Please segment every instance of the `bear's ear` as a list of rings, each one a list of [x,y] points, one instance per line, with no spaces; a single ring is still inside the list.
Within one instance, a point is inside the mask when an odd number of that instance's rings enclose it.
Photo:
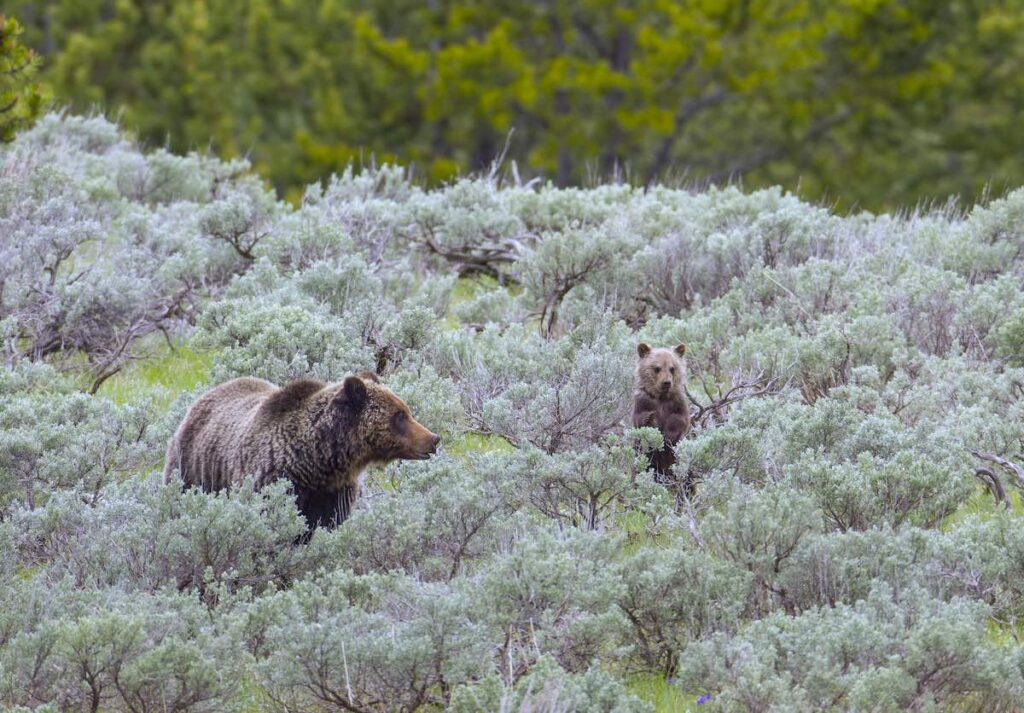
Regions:
[[[380,383],[379,377],[374,373],[370,371],[362,371],[357,374],[360,378],[367,381],[371,381],[375,383]]]
[[[646,357],[651,351],[651,347],[645,343],[640,343],[637,347],[637,352],[640,358]]]
[[[685,343],[679,343],[673,350],[680,356],[685,355],[686,347]]]
[[[335,405],[343,405],[357,409],[361,408],[365,403],[367,399],[367,389],[365,384],[361,378],[357,376],[349,376],[345,380],[341,389],[334,398]]]

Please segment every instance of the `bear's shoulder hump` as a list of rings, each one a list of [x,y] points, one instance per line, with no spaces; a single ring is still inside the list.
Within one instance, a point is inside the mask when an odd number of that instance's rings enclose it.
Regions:
[[[269,413],[276,414],[289,412],[295,410],[311,396],[322,390],[326,384],[322,381],[311,379],[300,379],[290,382],[269,396],[263,404],[263,410]]]

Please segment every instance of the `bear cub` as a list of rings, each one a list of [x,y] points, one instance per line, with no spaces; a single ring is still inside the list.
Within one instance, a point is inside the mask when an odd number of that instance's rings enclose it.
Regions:
[[[237,486],[246,476],[254,476],[257,489],[279,479],[287,479],[310,530],[318,526],[331,528],[348,518],[357,495],[361,471],[370,464],[425,459],[434,453],[441,438],[413,419],[408,406],[370,372],[364,372],[334,384],[305,378],[280,387],[261,379],[241,378],[226,382],[207,392],[192,406],[168,445],[164,479],[180,478],[186,487],[198,487],[208,492]]]
[[[655,427],[661,431],[664,443],[662,448],[650,454],[650,465],[658,482],[666,481],[675,462],[674,445],[691,430],[689,405],[684,392],[686,383],[685,344],[680,344],[673,349],[661,348],[653,349],[645,343],[640,343],[637,348],[639,358],[636,366],[637,388],[635,393],[632,421],[633,427]]]

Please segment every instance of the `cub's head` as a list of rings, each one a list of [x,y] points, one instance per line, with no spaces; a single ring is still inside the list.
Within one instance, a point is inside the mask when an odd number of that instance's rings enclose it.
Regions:
[[[686,349],[685,344],[680,344],[672,349],[662,348],[653,349],[645,343],[640,343],[637,348],[638,358],[636,370],[639,387],[653,397],[662,398],[681,393],[686,384],[687,377],[684,356]]]
[[[341,449],[351,454],[361,456],[369,462],[385,462],[397,459],[408,460],[424,460],[434,454],[441,438],[414,419],[407,405],[389,389],[380,383],[375,374],[363,372],[358,375],[346,378],[332,397],[330,406],[342,427],[336,433]]]

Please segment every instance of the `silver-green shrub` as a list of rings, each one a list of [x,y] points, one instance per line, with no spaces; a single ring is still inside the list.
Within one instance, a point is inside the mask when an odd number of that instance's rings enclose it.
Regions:
[[[641,711],[637,675],[718,710],[1014,710],[1024,695],[1024,648],[1017,642],[1024,613],[1024,537],[1020,517],[1024,460],[1024,190],[973,208],[841,216],[776,189],[747,193],[735,187],[696,191],[611,185],[571,189],[470,176],[427,190],[400,167],[350,170],[309,188],[298,206],[280,203],[244,162],[144,150],[103,118],[50,115],[0,153],[0,704],[13,710],[228,711]],[[235,377],[339,379],[361,369],[373,371],[444,441],[436,458],[368,469],[355,510],[341,528],[307,537],[286,483],[207,495],[160,481],[164,445],[192,401],[211,384]],[[645,468],[658,431],[629,428],[637,342],[686,345],[694,430],[676,445],[675,481],[694,486],[671,492]],[[198,355],[186,386],[177,386],[179,355]]]
[[[941,709],[959,705],[981,706],[989,710],[1011,710],[1024,691],[1024,679],[1014,655],[985,637],[985,605],[963,599],[935,600],[916,587],[898,593],[881,584],[855,604],[816,609],[791,618],[779,612],[754,623],[735,636],[720,634],[686,648],[681,655],[680,673],[683,683],[699,689],[720,691],[715,698],[720,709],[737,711],[781,707],[809,710],[891,711]]]

